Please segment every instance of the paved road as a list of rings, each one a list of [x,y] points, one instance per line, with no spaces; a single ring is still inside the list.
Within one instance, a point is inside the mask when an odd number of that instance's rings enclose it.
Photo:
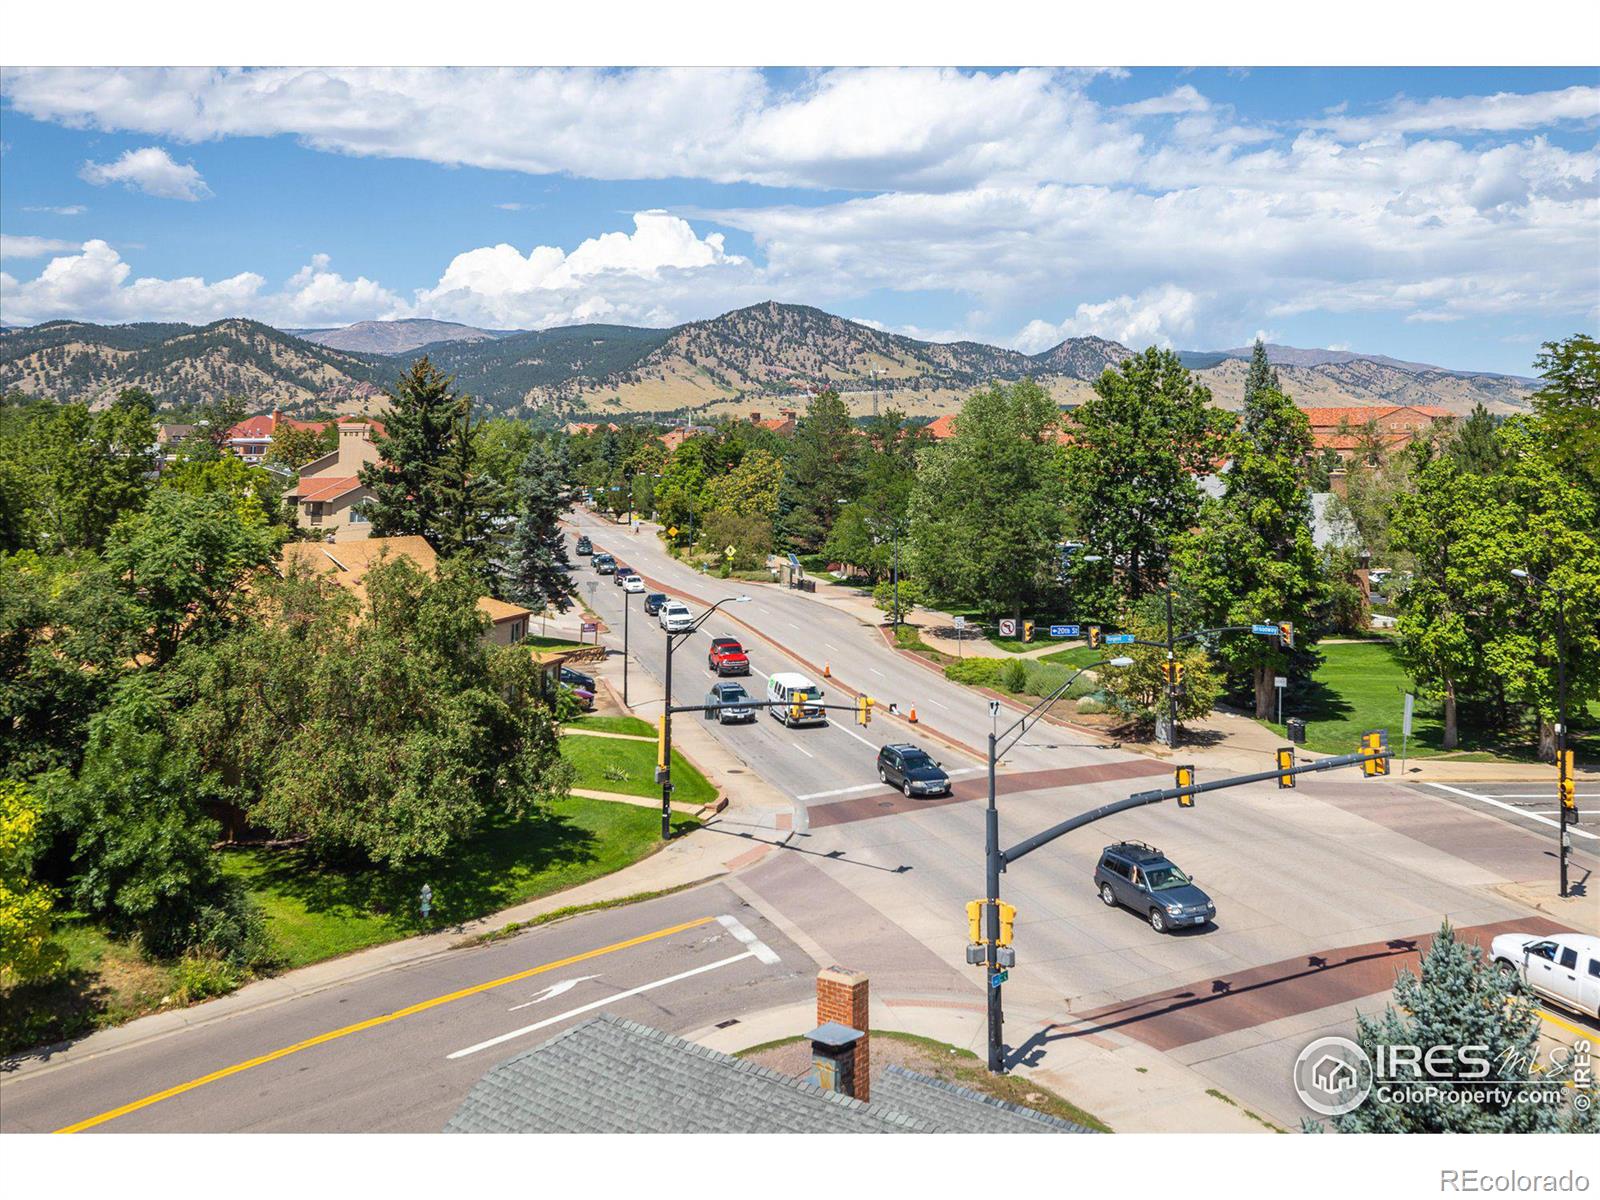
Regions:
[[[117,1132],[239,1132],[438,1131],[488,1068],[600,1010],[680,1033],[812,995],[816,965],[732,890],[714,884],[626,909],[591,914],[488,945],[456,951],[369,978],[79,1061],[72,1058],[0,1080],[0,1128],[7,1132],[44,1132],[74,1127]]]
[[[1525,782],[1452,784],[1426,783],[1408,785],[1416,792],[1447,801],[1501,820],[1548,839],[1553,848],[1560,828],[1553,766],[1547,786]],[[1581,784],[1576,794],[1579,822],[1568,826],[1574,864],[1581,860],[1583,872],[1593,872],[1600,864],[1600,789],[1590,784]]]

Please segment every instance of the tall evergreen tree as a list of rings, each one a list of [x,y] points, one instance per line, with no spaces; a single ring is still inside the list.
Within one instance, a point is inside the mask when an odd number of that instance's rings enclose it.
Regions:
[[[495,521],[503,505],[502,496],[494,481],[479,468],[479,432],[472,419],[469,400],[464,396],[458,400],[457,411],[450,427],[441,457],[428,474],[436,506],[437,519],[432,542],[444,557],[464,556],[474,561],[480,574],[488,574],[487,552]]]
[[[804,553],[819,550],[842,508],[855,497],[859,484],[858,466],[860,450],[847,407],[835,390],[814,396],[785,451],[778,506],[778,533],[786,544]]]
[[[414,363],[388,394],[389,406],[380,416],[387,433],[376,442],[382,459],[361,469],[360,481],[374,493],[364,507],[374,536],[422,535],[437,547],[440,510],[435,471],[445,456],[460,403],[452,387],[452,379],[436,369],[426,355]]]
[[[577,497],[568,479],[568,465],[564,453],[552,452],[546,443],[534,442],[524,459],[517,478],[517,519],[506,591],[513,600],[537,611],[550,606],[563,613],[571,607],[576,589],[568,572],[569,561],[557,521]]]
[[[1244,387],[1245,410],[1244,415],[1244,425],[1247,432],[1253,432],[1251,400],[1264,391],[1282,391],[1277,370],[1270,363],[1264,342],[1258,337],[1253,345],[1251,359],[1247,372]]]
[[[1497,422],[1480,400],[1468,417],[1453,434],[1448,444],[1448,451],[1467,472],[1479,474],[1493,474],[1500,468],[1502,455],[1495,437]]]
[[[1590,335],[1578,334],[1558,342],[1545,342],[1536,362],[1545,385],[1533,395],[1534,406],[1549,432],[1552,452],[1559,464],[1585,485],[1591,495],[1600,500],[1600,342]]]

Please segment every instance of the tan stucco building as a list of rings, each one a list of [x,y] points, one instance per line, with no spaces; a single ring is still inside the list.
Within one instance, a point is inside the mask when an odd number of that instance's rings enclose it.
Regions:
[[[356,507],[372,497],[372,491],[360,483],[359,473],[362,468],[379,460],[373,423],[362,420],[340,422],[338,448],[300,467],[298,483],[285,493],[285,499],[294,504],[297,523],[303,528],[322,532],[326,540],[342,543],[367,539],[371,526]]]

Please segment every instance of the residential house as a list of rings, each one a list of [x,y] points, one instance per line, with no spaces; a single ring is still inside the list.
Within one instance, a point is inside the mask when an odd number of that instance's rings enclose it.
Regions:
[[[384,558],[405,557],[430,576],[437,572],[437,556],[432,546],[420,535],[373,538],[344,543],[292,542],[285,544],[280,560],[281,570],[295,564],[329,574],[339,585],[348,589],[365,604],[365,575],[372,565]],[[497,645],[513,645],[528,636],[532,614],[529,609],[490,597],[480,597],[477,607],[492,623],[486,639]]]
[[[357,506],[372,497],[372,492],[359,481],[360,468],[380,460],[375,438],[382,432],[381,426],[363,419],[346,418],[338,424],[339,439],[336,449],[300,467],[298,482],[284,493],[285,500],[295,505],[297,523],[307,529],[323,531],[327,541],[348,542],[367,538],[371,527]]]
[[[779,410],[779,417],[763,419],[761,411],[752,411],[749,418],[751,423],[783,436],[793,435],[797,427],[798,414],[796,409],[783,408]]]
[[[1376,406],[1306,407],[1302,409],[1308,419],[1316,451],[1334,450],[1346,463],[1374,439],[1378,450],[1386,455],[1404,447],[1439,421],[1453,419],[1450,410],[1437,406],[1407,405]]]
[[[690,424],[685,424],[672,428],[658,438],[669,453],[676,450],[684,442],[693,437],[715,433],[715,429],[709,426]]]

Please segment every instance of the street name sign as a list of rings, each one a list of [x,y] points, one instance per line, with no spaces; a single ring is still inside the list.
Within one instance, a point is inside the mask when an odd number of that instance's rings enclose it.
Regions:
[[[1051,638],[1074,638],[1079,636],[1079,626],[1075,624],[1050,625],[1049,629]]]
[[[997,988],[1008,979],[1009,972],[1005,970],[1001,970],[991,977],[991,988]]]
[[[1133,644],[1137,641],[1135,635],[1130,633],[1123,633],[1121,634],[1108,634],[1103,639],[1106,644],[1111,645]]]
[[[1278,626],[1271,624],[1252,624],[1251,629],[1252,634],[1259,635],[1276,636],[1279,632]]]

